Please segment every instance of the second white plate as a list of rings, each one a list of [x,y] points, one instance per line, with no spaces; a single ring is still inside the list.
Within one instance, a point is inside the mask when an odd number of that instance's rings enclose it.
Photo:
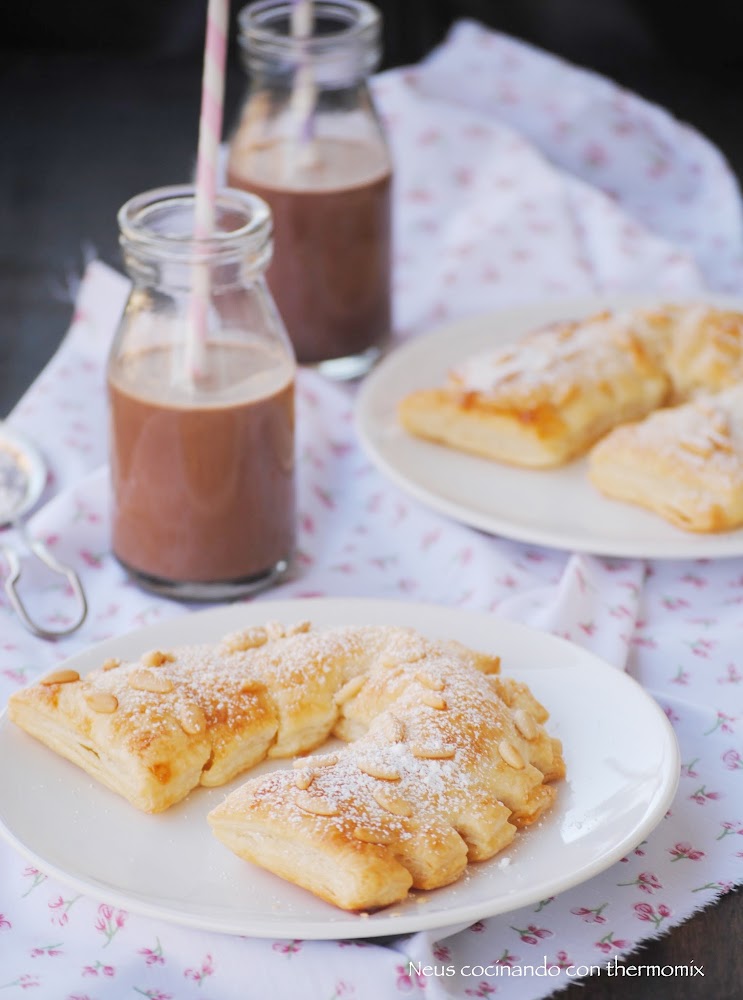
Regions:
[[[675,791],[679,767],[675,736],[662,710],[633,680],[587,652],[563,640],[481,614],[433,606],[365,600],[304,600],[238,605],[175,618],[106,642],[66,662],[83,674],[111,656],[131,659],[147,649],[215,640],[231,630],[274,619],[291,622],[309,618],[317,627],[347,624],[409,625],[432,637],[451,637],[502,656],[504,673],[526,681],[551,713],[549,731],[563,741],[568,779],[560,784],[557,802],[538,825],[520,834],[504,855],[471,867],[456,884],[431,892],[412,893],[404,903],[364,917],[343,911],[235,856],[212,836],[205,816],[241,779],[224,788],[197,789],[183,802],[160,815],[145,815],[11,724],[6,715],[0,718],[0,761],[14,761],[13,767],[0,768],[0,832],[38,867],[83,892],[129,910],[206,930],[273,938],[340,939],[398,934],[468,923],[530,904],[576,885],[611,865],[645,838],[666,812]]]
[[[639,508],[603,497],[588,481],[585,459],[554,470],[529,470],[504,465],[415,438],[402,429],[395,414],[400,400],[410,392],[443,384],[448,371],[466,356],[507,343],[528,331],[555,320],[585,317],[608,307],[617,308],[659,304],[645,296],[617,298],[548,303],[467,319],[412,341],[390,354],[364,382],[357,403],[357,426],[362,443],[375,464],[399,486],[434,509],[468,525],[518,541],[609,556],[641,558],[717,558],[743,555],[743,530],[703,535],[688,533]],[[713,301],[732,308],[743,309],[741,301],[717,298]]]

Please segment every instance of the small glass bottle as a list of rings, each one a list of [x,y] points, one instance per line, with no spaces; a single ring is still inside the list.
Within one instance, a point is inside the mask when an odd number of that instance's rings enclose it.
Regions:
[[[141,586],[173,597],[192,600],[224,600],[267,586],[287,570],[294,544],[294,359],[291,345],[263,277],[271,255],[271,215],[263,200],[243,192],[224,190],[217,196],[215,234],[207,239],[194,238],[194,192],[192,187],[169,187],[146,192],[125,203],[118,215],[123,256],[133,287],[110,353],[107,373],[110,408],[110,446],[113,495],[113,553]]]
[[[258,194],[269,203],[274,217],[275,253],[267,278],[300,362],[316,365],[331,378],[353,378],[366,372],[380,354],[391,330],[391,162],[386,140],[368,88],[368,77],[380,61],[380,13],[363,0],[314,0],[312,24],[302,34],[292,22],[303,3],[259,0],[240,11],[240,40],[250,83],[241,119],[231,140],[228,164],[228,184]]]

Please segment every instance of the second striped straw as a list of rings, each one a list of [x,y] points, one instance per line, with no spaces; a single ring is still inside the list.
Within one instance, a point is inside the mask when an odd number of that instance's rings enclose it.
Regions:
[[[229,0],[208,0],[207,17],[196,172],[194,238],[197,244],[212,237],[215,231],[219,147],[223,120],[224,90],[228,29]],[[211,291],[211,277],[208,264],[202,262],[194,267],[189,329],[186,340],[186,375],[191,384],[195,384],[204,373]]]

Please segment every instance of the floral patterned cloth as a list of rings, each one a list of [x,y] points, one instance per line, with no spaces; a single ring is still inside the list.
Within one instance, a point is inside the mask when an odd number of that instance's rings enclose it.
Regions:
[[[435,514],[400,492],[371,467],[354,438],[351,394],[305,371],[299,380],[299,551],[295,578],[265,596],[353,595],[424,601],[485,610],[569,637],[634,675],[661,702],[678,735],[683,763],[678,794],[666,817],[648,839],[609,870],[561,896],[472,926],[378,941],[330,942],[268,941],[197,932],[126,912],[64,887],[0,842],[0,997],[30,996],[47,1000],[109,1000],[142,996],[157,1000],[285,998],[376,1000],[408,994],[433,997],[543,997],[593,967],[629,954],[641,940],[670,928],[741,880],[743,849],[743,749],[737,728],[743,705],[743,664],[740,647],[743,560],[642,562],[576,555],[486,536]],[[396,161],[396,319],[400,336],[413,336],[442,320],[539,298],[649,288],[665,295],[711,286],[742,291],[740,197],[724,161],[700,136],[629,93],[515,41],[464,22],[431,59],[414,70],[385,73],[375,83]],[[69,654],[103,638],[185,611],[182,606],[143,594],[130,585],[109,553],[103,361],[127,287],[122,277],[95,263],[82,280],[72,326],[60,351],[14,411],[10,422],[42,444],[51,472],[46,504],[32,520],[31,530],[79,568],[91,602],[90,617],[79,634],[53,645],[26,634],[0,600],[0,701]],[[61,624],[72,612],[58,586],[28,567],[36,607]]]

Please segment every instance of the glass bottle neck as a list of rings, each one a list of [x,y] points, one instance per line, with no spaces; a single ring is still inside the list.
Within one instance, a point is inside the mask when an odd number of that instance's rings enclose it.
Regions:
[[[194,234],[195,200],[193,188],[184,186],[157,189],[137,196],[125,204],[119,212],[120,241],[127,271],[136,284],[186,291],[192,286],[195,271],[208,274],[213,292],[260,278],[270,261],[272,249],[270,212],[265,203],[252,195],[229,190],[220,192],[215,207],[213,236],[197,238]]]
[[[296,25],[292,19],[297,5],[279,0],[258,0],[242,10],[240,17],[240,42],[246,67],[251,77],[265,87],[285,88],[294,86],[296,78],[304,76],[311,79],[315,88],[334,90],[348,89],[363,83],[376,68],[380,58],[380,15],[376,8],[361,0],[316,0],[312,6],[313,16],[309,34],[295,34]]]
[[[213,260],[197,265],[156,255],[142,253],[140,249],[129,245],[121,239],[123,259],[127,273],[134,285],[170,293],[187,295],[193,290],[195,272],[199,269],[208,276],[208,286],[212,297],[236,288],[244,287],[262,280],[267,260],[259,266],[248,260],[219,261]]]

